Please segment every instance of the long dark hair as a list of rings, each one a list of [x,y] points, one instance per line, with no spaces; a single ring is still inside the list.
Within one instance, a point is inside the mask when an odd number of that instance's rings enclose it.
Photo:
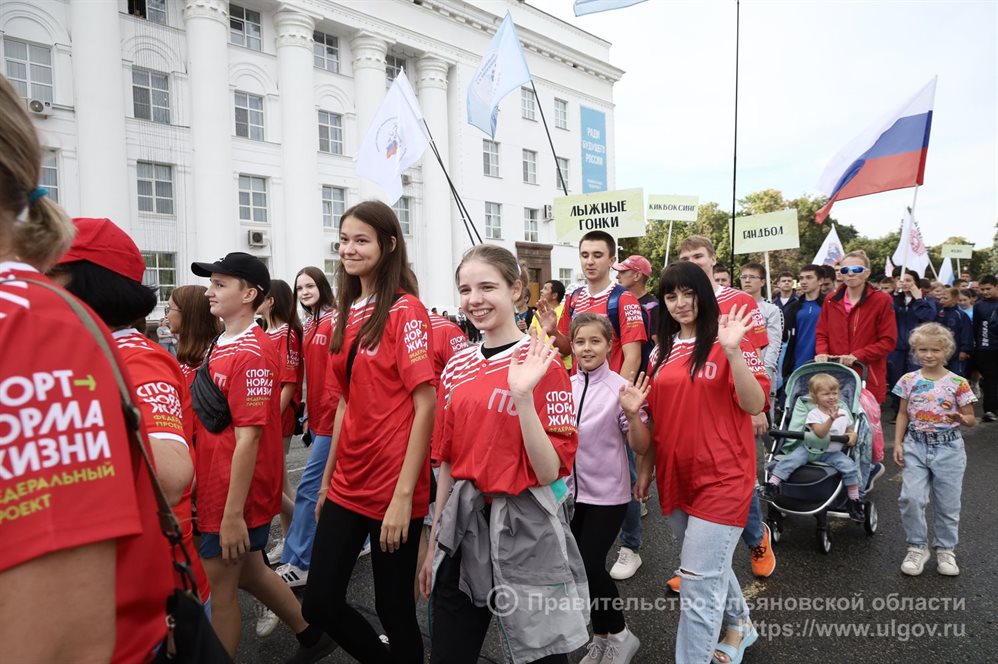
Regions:
[[[700,267],[690,262],[677,262],[666,267],[661,274],[657,295],[661,313],[657,332],[659,341],[659,354],[658,367],[664,365],[672,350],[675,335],[680,331],[680,325],[669,313],[665,303],[665,295],[679,291],[692,291],[695,297],[696,313],[696,335],[695,348],[689,362],[691,381],[694,376],[705,364],[718,333],[719,310],[715,295],[710,281]]]
[[[294,283],[293,291],[296,292],[298,278],[304,274],[312,279],[316,286],[319,292],[319,300],[313,309],[301,304],[303,310],[312,318],[313,322],[317,322],[323,310],[334,307],[335,301],[333,292],[325,273],[317,267],[311,266],[306,266],[297,272]]]
[[[347,217],[353,217],[373,228],[381,251],[380,259],[374,269],[374,312],[358,332],[361,343],[366,349],[378,344],[385,328],[389,311],[395,300],[395,294],[401,290],[418,297],[418,287],[415,275],[409,266],[405,243],[399,222],[393,210],[383,202],[371,200],[362,202],[346,210],[341,217],[340,226]],[[339,352],[343,345],[350,307],[361,295],[362,287],[359,277],[348,275],[340,261],[335,274],[338,296],[338,315],[329,347],[331,353]],[[396,245],[392,250],[392,239]]]
[[[71,274],[71,279],[65,289],[88,304],[108,326],[113,328],[131,324],[138,319],[144,319],[157,305],[157,295],[152,288],[87,260],[81,260],[59,265],[55,271]]]
[[[181,326],[177,348],[177,360],[182,364],[193,367],[200,365],[211,342],[222,330],[221,321],[210,312],[210,306],[206,297],[206,287],[199,285],[184,285],[172,290],[171,297],[181,314]]]
[[[289,284],[282,279],[272,279],[270,289],[266,296],[274,301],[270,310],[270,318],[278,328],[283,322],[288,324],[286,348],[289,362],[291,357],[291,342],[292,334],[296,335],[300,343],[302,336],[302,328],[297,311],[296,299]]]

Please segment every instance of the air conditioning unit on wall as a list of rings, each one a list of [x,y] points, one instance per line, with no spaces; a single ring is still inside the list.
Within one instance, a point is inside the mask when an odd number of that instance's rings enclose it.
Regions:
[[[542,219],[545,221],[549,221],[553,220],[553,205],[544,205],[542,211]]]
[[[34,99],[25,101],[28,111],[33,115],[41,117],[47,117],[51,115],[52,110],[52,106],[51,102]]]
[[[404,186],[411,184],[411,176],[407,174],[402,174],[401,177],[401,184]]]
[[[257,231],[251,230],[247,232],[248,234],[248,243],[250,247],[257,248],[265,247],[269,243],[269,239],[264,231]]]

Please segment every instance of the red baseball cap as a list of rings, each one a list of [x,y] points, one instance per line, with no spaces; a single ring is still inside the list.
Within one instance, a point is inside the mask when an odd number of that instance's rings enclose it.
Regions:
[[[645,257],[638,255],[631,255],[623,261],[613,264],[612,268],[617,271],[624,271],[628,270],[635,271],[650,277],[652,273],[652,268],[650,263]]]
[[[142,283],[146,265],[139,249],[132,239],[109,219],[74,218],[73,222],[77,231],[71,247],[59,260],[57,264],[64,264],[79,261],[88,261],[134,281]]]

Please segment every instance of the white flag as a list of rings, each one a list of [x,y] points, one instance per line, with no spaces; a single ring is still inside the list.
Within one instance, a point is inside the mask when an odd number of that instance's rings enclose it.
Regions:
[[[938,281],[943,284],[950,286],[953,284],[955,278],[952,263],[950,257],[945,257],[942,262],[938,275]]]
[[[919,274],[920,279],[924,276],[929,264],[928,252],[919,229],[911,217],[910,212],[906,211],[903,221],[901,237],[897,248],[892,256],[893,263],[902,268],[902,274],[905,269],[912,270]]]
[[[833,265],[840,261],[845,254],[844,248],[837,234],[834,224],[831,224],[831,228],[814,259],[812,264],[819,265]]]
[[[402,196],[401,174],[419,160],[430,141],[416,97],[404,72],[400,72],[387,93],[370,126],[356,157],[356,174],[378,184],[385,192],[389,203],[393,204]]]
[[[467,93],[467,114],[469,124],[477,127],[494,139],[496,130],[499,103],[510,92],[531,81],[530,74],[511,14],[508,10],[471,80]]]
[[[893,272],[895,267],[891,261],[890,255],[886,258],[885,269],[885,276],[889,277],[893,276]]]

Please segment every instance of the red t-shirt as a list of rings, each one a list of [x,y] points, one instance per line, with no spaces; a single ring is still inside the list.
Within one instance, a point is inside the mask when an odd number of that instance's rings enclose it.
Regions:
[[[192,462],[196,466],[195,450],[191,444],[195,419],[187,380],[175,358],[160,345],[151,341],[134,329],[124,329],[112,333],[134,388],[133,401],[140,410],[144,435],[177,441],[188,447]],[[181,526],[184,546],[191,559],[191,568],[197,582],[200,595],[203,600],[209,597],[208,580],[193,542],[192,505],[192,483],[185,490],[179,502],[173,506],[173,511]],[[177,563],[186,563],[184,553],[178,547],[173,556]],[[181,576],[176,574],[178,588],[184,583]]]
[[[719,316],[728,315],[734,309],[741,306],[747,306],[747,310],[752,313],[752,321],[753,325],[746,335],[746,337],[758,351],[767,347],[769,342],[765,320],[754,298],[745,292],[726,286],[719,286],[715,293],[719,309]]]
[[[750,498],[756,481],[756,448],[750,415],[738,405],[729,363],[720,344],[715,340],[707,361],[692,382],[689,375],[689,361],[695,345],[693,340],[676,340],[668,358],[655,374],[648,399],[649,411],[654,422],[653,431],[656,459],[656,477],[661,508],[665,516],[678,508],[693,516],[719,524],[743,527],[747,519]],[[746,362],[768,396],[769,381],[763,364],[749,341],[744,339],[740,347]]]
[[[289,331],[289,325],[285,323],[267,333],[277,351],[281,369],[280,383],[281,387],[278,391],[278,399],[285,384],[294,384],[296,389],[291,402],[281,415],[282,427],[282,436],[291,436],[294,432],[296,421],[296,404],[300,403],[304,373],[304,364],[302,360],[302,343],[298,335],[293,329]]]
[[[117,540],[116,594],[116,638],[112,662],[130,663],[150,660],[154,648],[165,637],[165,601],[173,586],[169,547],[158,526],[156,503],[148,471],[127,436],[117,384],[109,363],[88,330],[60,297],[44,288],[20,282],[0,284],[0,539],[0,571],[5,571],[51,553],[113,539]],[[17,263],[0,263],[0,280],[18,276],[43,281],[48,280],[28,265]],[[115,343],[94,314],[112,350]],[[87,606],[73,606],[66,611],[87,611]]]
[[[430,324],[425,306],[412,294],[404,294],[391,306],[381,342],[373,349],[359,348],[353,362],[351,379],[347,381],[346,368],[349,351],[361,327],[374,311],[374,302],[355,304],[351,308],[341,351],[330,357],[330,369],[337,383],[342,386],[347,405],[342,426],[336,446],[336,463],[327,497],[339,505],[373,519],[382,520],[393,496],[407,449],[415,412],[411,393],[421,384],[434,382],[432,350],[429,335]],[[412,519],[427,515],[430,483],[429,458],[428,454],[412,499]]]
[[[516,495],[539,484],[526,452],[518,416],[508,384],[509,363],[515,354],[519,360],[526,354],[529,342],[526,338],[516,345],[488,359],[482,355],[480,346],[469,348],[454,356],[444,370],[438,390],[438,408],[442,408],[442,430],[433,452],[434,458],[450,463],[452,478],[472,480],[483,493]],[[560,362],[553,362],[534,390],[534,406],[561,462],[559,477],[568,476],[578,447],[575,407],[570,379]]]
[[[431,328],[434,368],[434,376],[439,379],[448,361],[457,353],[469,346],[469,340],[461,328],[443,316],[430,312],[429,317]],[[440,418],[435,416],[433,434],[431,440],[431,465],[435,467],[439,464],[439,460],[432,456],[432,451],[436,446],[436,440],[440,432]],[[437,402],[437,415],[441,413],[442,404]]]
[[[283,453],[278,392],[280,369],[276,351],[266,334],[258,325],[254,324],[236,337],[220,337],[211,353],[208,369],[212,379],[226,397],[232,417],[232,423],[219,433],[210,433],[196,417],[198,502],[198,524],[201,532],[218,534],[228,494],[232,459],[236,446],[235,427],[262,427],[253,477],[242,513],[248,529],[268,524],[280,510],[283,467]]]
[[[327,310],[321,313],[318,322],[309,316],[303,327],[303,353],[305,368],[305,383],[309,430],[315,435],[331,436],[340,396],[340,390],[337,383],[330,379],[330,373],[327,367],[330,355],[328,345],[336,320],[336,311]]]
[[[609,361],[609,365],[612,370],[619,373],[624,360],[622,348],[622,344],[636,342],[643,343],[648,340],[644,325],[641,305],[632,293],[625,291],[620,296],[618,306],[619,339],[615,328]],[[579,288],[566,298],[566,303],[558,322],[558,329],[565,337],[569,335],[572,317],[584,313],[591,313],[608,316],[608,302],[610,294],[616,284],[612,283],[598,294],[590,294],[588,286]]]

